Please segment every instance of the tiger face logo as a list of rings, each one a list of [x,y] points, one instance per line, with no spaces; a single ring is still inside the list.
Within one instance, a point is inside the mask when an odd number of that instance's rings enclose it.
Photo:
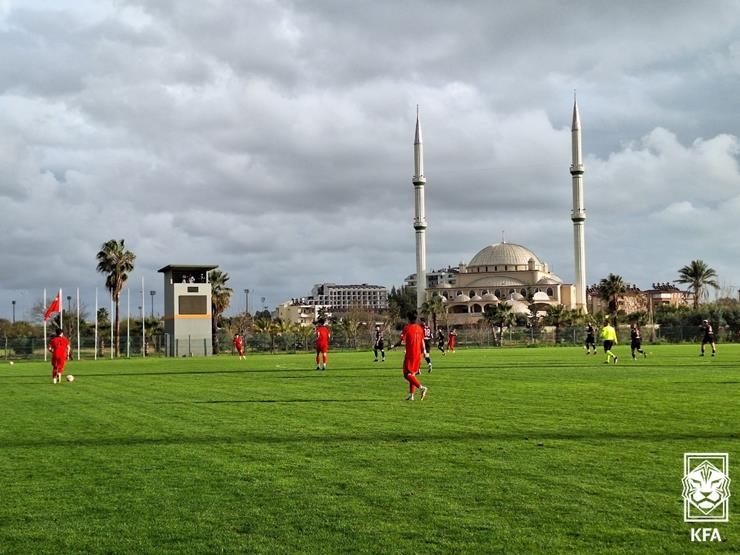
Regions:
[[[705,460],[685,475],[682,481],[683,485],[683,496],[686,502],[700,511],[702,515],[708,516],[719,507],[724,505],[730,496],[730,478],[722,471],[708,461]]]

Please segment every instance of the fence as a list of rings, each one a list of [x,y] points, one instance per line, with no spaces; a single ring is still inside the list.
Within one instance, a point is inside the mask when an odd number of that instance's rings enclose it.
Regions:
[[[567,346],[584,345],[585,331],[581,326],[556,329],[552,327],[515,327],[505,328],[501,337],[495,337],[489,326],[457,328],[457,347]],[[142,336],[121,337],[119,348],[119,357],[165,357],[169,351],[176,357],[201,356],[209,351],[210,338],[196,337],[171,338],[166,334],[150,336],[142,346]],[[285,333],[278,336],[261,333],[250,333],[244,338],[247,350],[255,352],[313,352],[313,337],[291,333]],[[47,351],[43,337],[0,338],[0,359],[13,360],[43,360]],[[691,343],[701,341],[702,334],[695,326],[644,326],[642,330],[643,343]],[[72,341],[72,359],[101,359],[112,358],[110,337],[99,337],[96,349],[94,336],[81,336],[79,347],[75,336]],[[374,336],[370,330],[359,330],[354,336],[348,336],[344,333],[333,332],[330,347],[334,350],[372,350]],[[225,333],[220,333],[217,338],[217,351],[226,354],[233,353],[231,337]],[[717,332],[717,341],[721,343],[740,341],[739,335],[721,327]],[[619,343],[629,343],[629,329],[621,325],[618,330]],[[394,330],[386,334],[386,347],[399,339],[400,331]]]
[[[0,340],[0,358],[8,360],[43,360],[48,357],[47,346],[43,337],[29,336],[30,337],[11,338],[5,337]],[[165,347],[167,339],[166,335],[156,335],[148,338],[142,346],[142,336],[121,337],[119,344],[119,357],[165,356]],[[98,337],[97,348],[94,336],[81,336],[78,347],[76,336],[72,338],[70,342],[72,350],[71,356],[72,360],[85,359],[102,359],[111,358],[114,351],[109,337]]]

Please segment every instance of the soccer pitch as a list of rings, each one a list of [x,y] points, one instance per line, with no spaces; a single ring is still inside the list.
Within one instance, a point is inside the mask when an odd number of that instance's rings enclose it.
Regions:
[[[718,357],[698,357],[699,346],[647,346],[648,359],[630,360],[628,346],[618,345],[619,365],[605,365],[603,355],[587,356],[578,348],[463,349],[444,357],[433,352],[434,371],[420,376],[430,395],[425,401],[406,402],[407,386],[401,375],[402,350],[389,351],[386,363],[372,363],[372,352],[330,353],[328,371],[316,371],[312,354],[196,358],[69,362],[67,369],[78,380],[52,386],[48,362],[5,364],[0,371],[3,425],[0,435],[0,553],[637,553],[736,552],[740,550],[740,514],[730,497],[728,523],[684,523],[684,453],[728,453],[732,493],[740,481],[740,402],[740,346],[721,344]],[[691,528],[716,528],[723,542],[692,542]]]

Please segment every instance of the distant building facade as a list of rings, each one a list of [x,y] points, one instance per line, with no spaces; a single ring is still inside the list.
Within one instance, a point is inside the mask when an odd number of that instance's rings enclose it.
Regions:
[[[359,308],[371,310],[384,310],[388,308],[388,289],[384,286],[364,284],[356,285],[340,285],[332,283],[315,284],[309,297],[303,300],[308,304],[331,307],[332,311],[343,311],[355,308]]]
[[[384,286],[365,284],[342,285],[333,283],[314,284],[310,296],[286,301],[277,307],[277,316],[283,320],[302,324],[313,323],[322,309],[326,315],[330,315],[335,312],[342,312],[354,309],[373,311],[380,311],[388,309],[388,289]]]
[[[617,311],[626,314],[638,312],[651,312],[661,305],[678,306],[693,306],[694,292],[681,290],[671,283],[653,283],[651,288],[643,291],[634,285],[628,285],[626,292],[617,299]],[[591,314],[603,313],[608,311],[608,303],[599,297],[599,285],[595,284],[587,288],[587,303]]]
[[[274,315],[282,321],[295,323],[304,326],[308,326],[313,325],[322,310],[327,317],[331,317],[330,307],[313,304],[307,304],[304,299],[292,299],[277,306]]]
[[[459,273],[459,267],[448,267],[444,269],[428,271],[426,274],[427,289],[441,287],[447,285],[454,286],[457,281],[457,276]],[[403,284],[408,287],[416,287],[417,279],[416,272],[406,277]]]

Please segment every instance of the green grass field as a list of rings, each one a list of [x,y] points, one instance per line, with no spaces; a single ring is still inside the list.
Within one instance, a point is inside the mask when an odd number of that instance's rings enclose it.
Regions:
[[[684,452],[728,452],[732,492],[740,482],[740,345],[720,345],[718,358],[698,358],[698,346],[647,346],[650,358],[631,361],[627,347],[619,345],[620,364],[605,366],[603,356],[587,356],[578,348],[460,350],[445,357],[434,354],[434,373],[420,376],[430,392],[427,401],[406,402],[407,386],[400,372],[401,350],[390,351],[386,363],[372,363],[372,353],[331,353],[327,372],[316,372],[312,355],[248,355],[246,362],[230,357],[70,362],[67,371],[77,376],[76,382],[51,385],[49,364],[32,362],[0,366],[0,553],[635,553],[740,552],[740,510],[731,497],[729,523],[691,525],[683,521],[682,481]],[[707,545],[690,541],[690,527],[717,527],[724,542]]]

